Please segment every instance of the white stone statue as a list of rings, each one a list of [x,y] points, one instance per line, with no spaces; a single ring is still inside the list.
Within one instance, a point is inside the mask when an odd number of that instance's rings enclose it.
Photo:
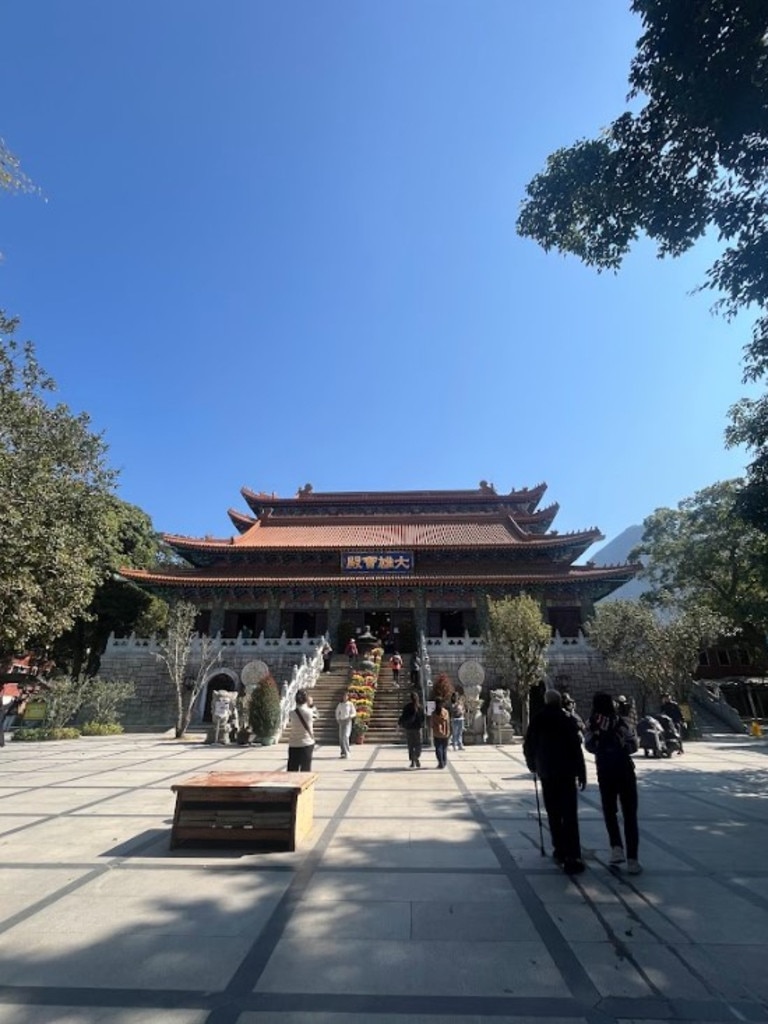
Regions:
[[[237,696],[237,691],[219,690],[214,692],[211,708],[212,718],[211,743],[228,745],[230,741],[230,733],[234,719],[238,718],[236,706]]]
[[[512,715],[512,705],[508,690],[502,689],[498,689],[490,691],[490,701],[488,711],[488,725],[499,728],[511,725]]]

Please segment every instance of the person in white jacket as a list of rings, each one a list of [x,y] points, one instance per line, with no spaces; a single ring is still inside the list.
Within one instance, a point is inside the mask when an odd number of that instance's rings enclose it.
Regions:
[[[341,758],[347,758],[350,753],[350,746],[349,742],[351,733],[352,722],[357,713],[355,705],[350,699],[349,691],[345,691],[340,702],[336,705],[335,715],[338,726],[340,753]]]

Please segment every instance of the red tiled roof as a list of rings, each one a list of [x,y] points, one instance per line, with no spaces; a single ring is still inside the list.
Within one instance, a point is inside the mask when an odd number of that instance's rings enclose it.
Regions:
[[[586,545],[601,538],[600,531],[595,529],[565,534],[530,534],[519,527],[511,517],[504,516],[497,519],[448,517],[425,520],[416,517],[400,522],[389,520],[378,522],[367,517],[342,523],[331,517],[313,522],[268,520],[256,523],[240,536],[224,540],[207,540],[164,534],[164,539],[174,548],[207,550],[239,548],[268,549],[392,549],[517,547],[548,548],[582,543]]]

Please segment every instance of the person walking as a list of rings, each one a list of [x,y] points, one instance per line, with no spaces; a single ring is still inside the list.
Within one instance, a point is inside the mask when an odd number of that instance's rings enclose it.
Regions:
[[[343,693],[341,701],[337,705],[335,711],[335,717],[338,724],[338,728],[340,751],[341,758],[348,758],[350,755],[350,746],[349,742],[351,733],[352,723],[357,714],[355,705],[350,699],[349,691],[348,690]]]
[[[303,690],[298,690],[295,699],[295,707],[290,713],[288,731],[288,754],[287,771],[292,772],[310,772],[315,742],[314,737],[314,720],[307,702],[307,693]]]
[[[390,659],[390,666],[392,671],[393,681],[395,686],[399,685],[400,672],[403,666],[403,660],[399,652],[395,651]]]
[[[421,734],[425,719],[424,712],[418,693],[414,691],[411,694],[409,702],[404,706],[398,720],[398,725],[405,731],[411,768],[421,768],[420,759],[422,750],[421,739]]]
[[[327,639],[323,644],[321,654],[322,654],[323,668],[323,673],[331,673],[333,648]]]
[[[686,725],[682,710],[678,702],[674,700],[671,694],[667,693],[662,695],[661,713],[668,715],[671,719],[678,733],[679,747],[679,754],[684,754],[683,741],[683,736],[685,735]]]
[[[463,737],[465,722],[465,707],[463,698],[461,695],[454,692],[451,696],[449,708],[451,723],[451,749],[456,750],[464,750]]]
[[[638,748],[637,737],[628,720],[618,715],[614,701],[610,693],[598,692],[594,696],[585,739],[585,747],[595,758],[603,815],[611,847],[610,864],[615,866],[627,862],[627,874],[639,874],[642,870],[638,857],[639,835],[637,818],[638,798],[634,763],[631,756]],[[624,844],[618,822],[618,807],[620,803],[623,822]]]
[[[441,698],[436,698],[434,710],[430,716],[430,728],[432,733],[438,768],[443,769],[447,766],[447,756],[448,742],[451,731],[451,722],[449,713]]]
[[[345,652],[348,656],[350,668],[354,667],[358,654],[358,649],[354,637],[350,637],[345,648]]]
[[[544,707],[531,721],[524,740],[523,752],[528,769],[539,778],[553,846],[553,858],[570,876],[585,871],[581,853],[578,813],[577,784],[582,791],[586,786],[586,769],[579,728],[574,717],[563,709],[561,694],[555,690],[546,690],[544,697]]]

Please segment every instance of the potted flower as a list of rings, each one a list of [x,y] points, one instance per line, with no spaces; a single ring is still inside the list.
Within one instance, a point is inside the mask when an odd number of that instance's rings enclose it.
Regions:
[[[351,730],[351,737],[353,741],[358,744],[362,744],[369,727],[368,722],[358,716],[353,720]]]
[[[255,738],[264,745],[270,745],[276,742],[279,736],[281,720],[280,694],[276,683],[270,674],[258,683],[251,693],[248,708],[248,719],[251,730]]]

